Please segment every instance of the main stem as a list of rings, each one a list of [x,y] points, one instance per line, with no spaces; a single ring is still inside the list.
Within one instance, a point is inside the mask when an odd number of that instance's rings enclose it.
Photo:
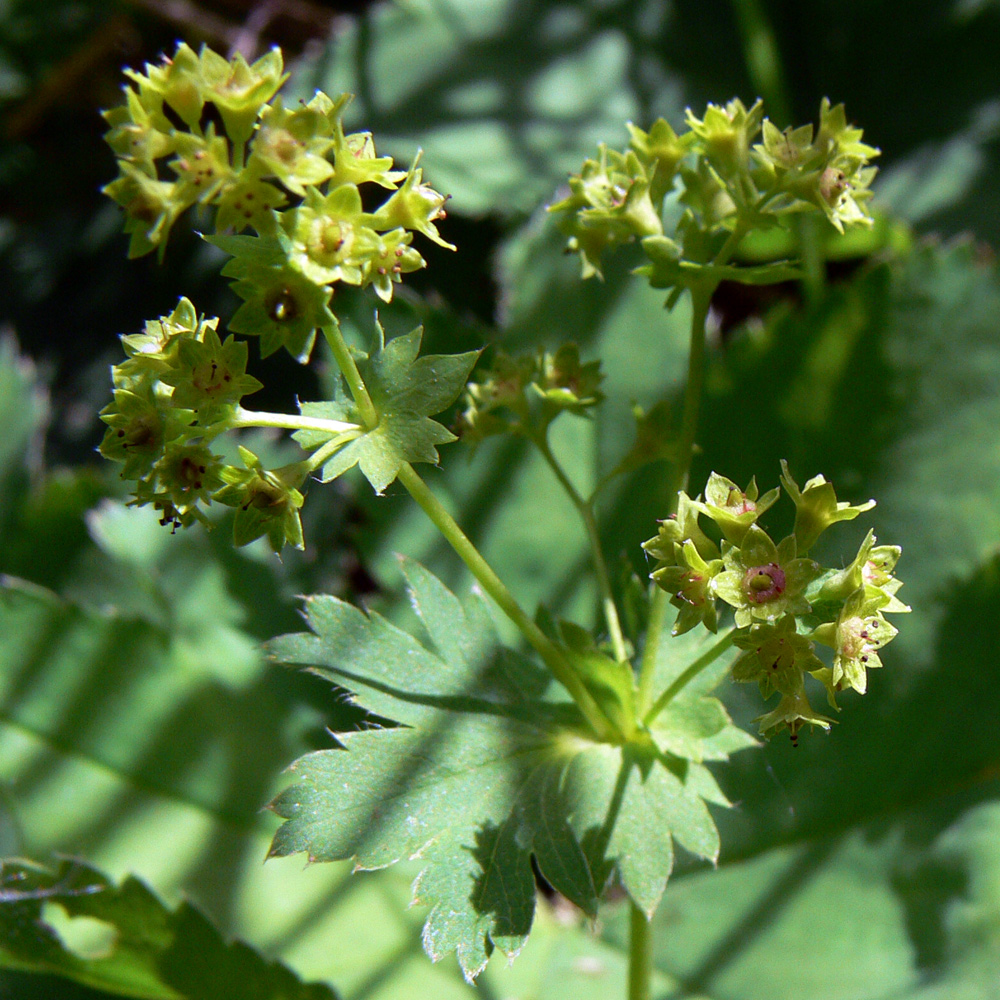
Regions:
[[[630,903],[630,939],[628,1000],[651,1000],[653,963],[651,923],[648,917],[635,903]]]
[[[555,676],[569,691],[596,733],[602,738],[615,740],[615,731],[560,650],[527,615],[507,588],[447,511],[410,464],[404,463],[400,468],[398,479],[420,506],[464,562],[484,589],[518,628],[532,647],[537,651]]]

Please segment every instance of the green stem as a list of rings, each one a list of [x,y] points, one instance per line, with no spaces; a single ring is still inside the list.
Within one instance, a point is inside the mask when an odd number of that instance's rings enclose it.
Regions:
[[[678,491],[686,488],[692,460],[699,416],[705,364],[706,323],[714,285],[698,285],[691,288],[692,310],[687,382],[685,388],[681,430],[676,462],[670,476],[668,493],[670,514],[677,512]],[[668,597],[665,591],[656,586],[651,603],[650,622],[640,668],[638,686],[641,707],[646,704],[651,694],[653,679]],[[724,262],[742,237],[741,226],[738,224],[717,257],[716,263]],[[654,623],[659,626],[654,632]]]
[[[608,571],[601,544],[599,530],[592,502],[582,497],[565,472],[552,451],[545,433],[529,436],[552,470],[578,512],[585,527],[592,553],[596,577],[601,597],[602,606],[616,660],[621,663],[628,659],[619,617],[612,590]]]
[[[265,427],[298,430],[313,430],[336,434],[348,433],[361,430],[359,425],[349,422],[290,414],[284,414],[246,410],[237,406],[232,422],[227,423],[229,428]]]
[[[352,431],[339,435],[327,442],[318,449],[302,463],[307,469],[309,473],[323,465],[330,457],[351,441],[360,436],[360,431]]]
[[[628,1000],[652,1000],[652,943],[651,922],[640,908],[631,902],[630,909],[630,935],[629,960]]]
[[[642,717],[650,707],[652,699],[652,688],[655,677],[656,662],[660,637],[665,626],[668,607],[667,595],[661,588],[656,587],[651,605],[646,633],[646,640],[641,660],[638,684],[638,714]]]
[[[323,326],[322,330],[359,411],[365,428],[370,430],[379,424],[379,414],[373,403],[349,348],[337,324],[329,326]]]
[[[643,718],[645,725],[650,725],[664,708],[672,701],[675,696],[701,672],[711,664],[731,646],[735,629],[734,625],[724,632],[716,643],[700,657],[687,667],[659,697]]]
[[[408,462],[400,466],[399,480],[461,558],[483,588],[517,627],[528,642],[539,654],[558,681],[564,685],[595,732],[601,738],[615,742],[618,737],[615,728],[604,715],[562,652],[527,615],[507,588],[440,502]]]
[[[820,220],[810,215],[802,214],[796,219],[796,232],[802,269],[802,284],[806,301],[811,305],[815,304],[822,296],[826,280],[826,265],[823,240],[819,225]]]

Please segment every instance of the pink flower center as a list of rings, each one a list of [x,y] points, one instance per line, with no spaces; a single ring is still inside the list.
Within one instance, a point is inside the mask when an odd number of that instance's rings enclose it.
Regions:
[[[748,569],[744,577],[743,588],[748,600],[756,604],[764,604],[778,597],[785,591],[786,585],[785,573],[777,563],[772,563],[762,566]]]

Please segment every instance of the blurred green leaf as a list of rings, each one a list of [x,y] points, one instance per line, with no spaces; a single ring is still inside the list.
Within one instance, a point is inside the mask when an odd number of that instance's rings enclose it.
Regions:
[[[247,997],[248,991],[264,1000],[335,1000],[335,994],[322,984],[304,985],[286,966],[265,960],[258,952],[239,942],[226,942],[210,922],[188,902],[170,911],[141,881],[130,877],[117,887],[93,867],[68,859],[51,868],[20,859],[0,860],[0,965],[20,970],[53,973],[118,994],[155,1000],[221,1000]]]
[[[437,188],[452,193],[459,213],[473,215],[489,212],[525,214],[554,193],[555,188],[601,142],[624,134],[624,121],[680,111],[680,87],[655,51],[656,36],[664,29],[670,5],[645,0],[620,7],[611,17],[597,4],[549,3],[538,0],[508,0],[487,4],[421,0],[401,5],[375,5],[359,18],[348,21],[319,58],[299,71],[295,85],[304,94],[318,88],[333,94],[349,90],[357,99],[347,116],[373,132],[380,147],[411,160],[418,145],[424,149],[428,175]],[[655,111],[647,106],[652,94]]]

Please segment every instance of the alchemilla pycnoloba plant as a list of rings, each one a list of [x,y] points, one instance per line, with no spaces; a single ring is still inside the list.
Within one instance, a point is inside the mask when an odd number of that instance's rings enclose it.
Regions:
[[[242,402],[262,385],[246,372],[248,348],[182,298],[174,311],[122,340],[127,358],[113,369],[114,399],[101,413],[108,427],[101,449],[135,485],[132,504],[155,506],[167,526],[209,525],[212,505],[234,508],[234,544],[304,545],[300,515],[307,488],[359,468],[377,494],[399,480],[467,565],[480,587],[459,597],[415,561],[403,563],[412,602],[426,632],[420,638],[328,594],[306,599],[309,632],[274,639],[272,656],[327,677],[373,715],[397,723],[337,735],[342,745],[294,763],[295,783],[271,804],[284,822],[273,839],[272,856],[304,852],[313,860],[350,859],[367,870],[418,857],[414,899],[429,908],[423,942],[432,959],[454,951],[468,980],[477,977],[495,948],[512,957],[528,937],[536,902],[532,860],[554,888],[590,915],[613,883],[632,900],[630,997],[650,996],[650,923],[673,867],[674,844],[713,862],[721,845],[707,804],[728,805],[707,764],[756,743],[709,692],[726,672],[777,701],[759,720],[760,735],[831,725],[809,690],[824,691],[831,712],[848,687],[861,694],[895,630],[885,615],[906,611],[893,573],[901,551],[868,535],[850,566],[825,567],[812,554],[825,530],[875,506],[842,502],[821,474],[800,485],[783,463],[779,481],[795,509],[792,534],[773,539],[762,523],[780,495],[713,473],[699,493],[687,481],[697,437],[710,301],[722,280],[761,285],[797,278],[797,261],[742,265],[735,254],[745,236],[812,213],[838,229],[871,223],[867,207],[875,151],[846,120],[843,107],[821,104],[819,125],[780,130],[764,117],[761,103],[713,105],[678,133],[663,119],[646,131],[631,125],[628,149],[599,148],[551,210],[582,265],[583,277],[599,276],[605,253],[636,242],[647,260],[635,273],[691,309],[689,368],[680,416],[671,423],[663,406],[637,416],[636,444],[589,497],[581,494],[549,445],[549,427],[567,414],[600,420],[602,369],[571,345],[518,357],[496,353],[489,368],[476,368],[480,353],[420,356],[421,329],[387,341],[376,322],[367,352],[347,345],[330,304],[337,283],[368,288],[387,302],[404,275],[424,266],[414,235],[448,246],[437,229],[447,199],[425,183],[419,165],[398,172],[365,132],[346,133],[342,121],[348,94],[286,108],[277,92],[286,78],[277,49],[251,65],[181,45],[172,57],[129,76],[125,104],[106,114],[121,175],[105,189],[125,210],[132,256],[165,249],[172,226],[195,204],[215,227],[207,239],[231,257],[223,270],[242,302],[228,330],[259,339],[262,356],[283,349],[306,365],[321,333],[341,374],[332,399],[302,403],[294,414],[251,411]],[[415,470],[457,437],[435,418],[462,397],[455,427],[472,446],[493,435],[520,435],[539,451],[577,510],[590,543],[604,620],[595,628],[524,610]],[[601,491],[611,480],[653,460],[666,464],[673,504],[643,548],[653,562],[650,587],[641,589],[645,630],[626,638],[595,517]],[[220,457],[219,440],[256,427],[288,429],[304,456],[272,469],[241,444],[236,466]],[[504,648],[493,631],[485,595],[514,623],[527,648]]]

